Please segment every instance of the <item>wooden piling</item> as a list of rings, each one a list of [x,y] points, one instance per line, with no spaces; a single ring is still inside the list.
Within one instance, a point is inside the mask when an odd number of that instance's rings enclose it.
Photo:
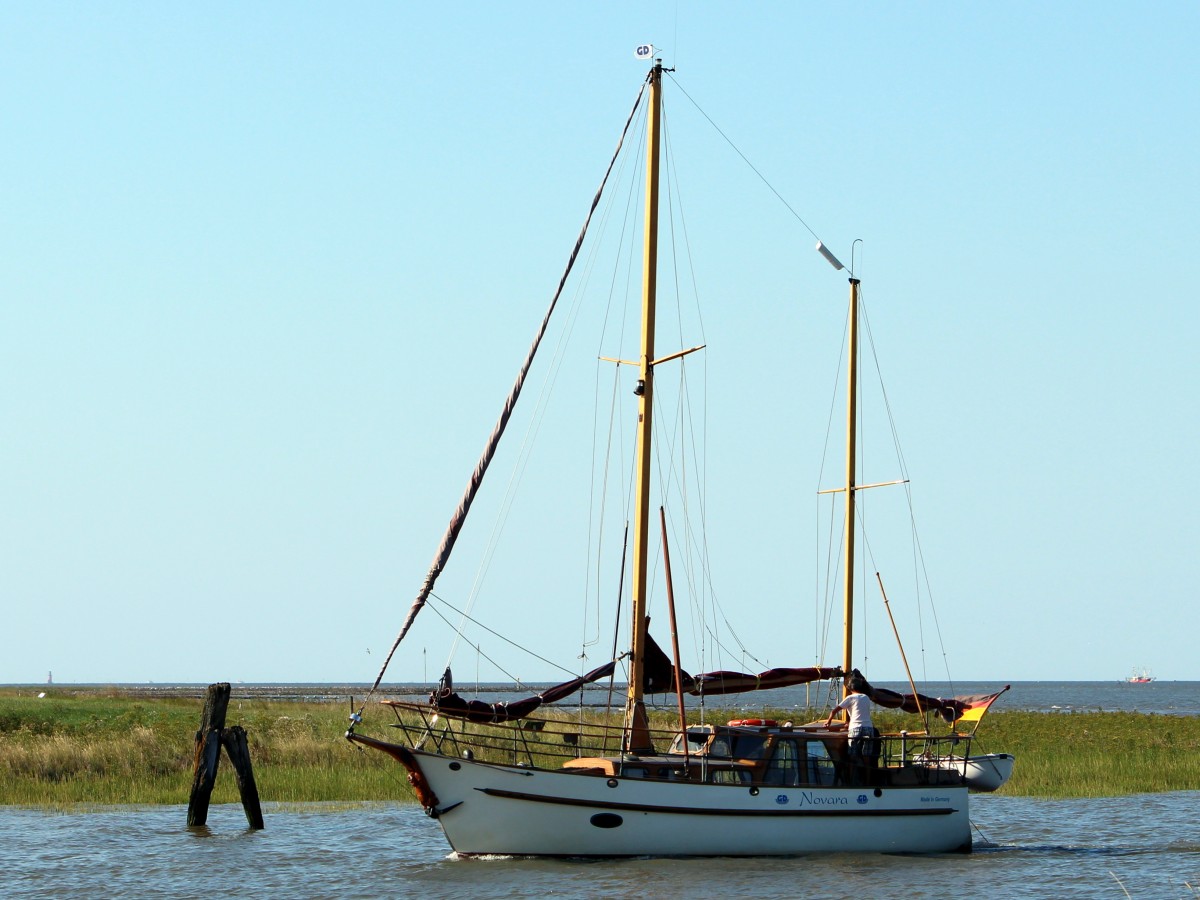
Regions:
[[[224,746],[234,770],[240,797],[250,828],[263,830],[264,826],[258,793],[251,765],[246,732],[241,726],[224,728],[231,687],[227,682],[209,685],[203,710],[200,728],[196,733],[195,740],[194,773],[188,809],[188,826],[202,826],[206,824],[211,795],[217,774],[221,747]]]
[[[227,753],[234,769],[241,802],[251,829],[264,829],[264,824],[256,784],[254,779],[248,746],[246,731],[240,726],[236,725],[222,731],[221,742]]]
[[[219,764],[221,731],[224,727],[230,693],[230,686],[227,682],[208,686],[200,727],[195,736],[194,773],[189,802],[187,826],[201,826],[206,824],[209,804]]]

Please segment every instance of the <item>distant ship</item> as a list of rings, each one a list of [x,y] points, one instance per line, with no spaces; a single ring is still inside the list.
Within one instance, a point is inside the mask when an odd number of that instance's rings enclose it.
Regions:
[[[1143,684],[1153,682],[1155,678],[1148,669],[1143,668],[1139,670],[1136,668],[1132,671],[1131,675],[1124,679],[1126,683],[1137,684]]]

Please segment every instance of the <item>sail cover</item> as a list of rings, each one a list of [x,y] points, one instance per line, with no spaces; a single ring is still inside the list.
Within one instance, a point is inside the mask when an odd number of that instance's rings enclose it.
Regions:
[[[683,692],[695,696],[708,696],[747,692],[792,686],[839,677],[843,674],[841,667],[805,667],[801,668],[774,668],[755,674],[723,670],[693,675],[681,670]],[[673,691],[675,687],[674,670],[670,660],[651,636],[647,634],[647,649],[644,667],[643,688],[646,693],[660,693]]]
[[[441,714],[481,724],[499,724],[527,717],[545,704],[557,702],[575,693],[584,686],[613,675],[617,660],[600,666],[577,678],[551,687],[535,695],[512,701],[492,703],[466,699],[454,691],[451,672],[447,669],[438,688],[429,697],[431,707]],[[694,696],[728,694],[790,686],[839,677],[842,673],[841,667],[807,667],[803,668],[774,668],[755,674],[721,670],[693,676],[681,671],[684,692]],[[643,687],[646,694],[674,691],[674,669],[669,659],[653,639],[648,636],[647,658],[643,671]]]
[[[535,695],[508,702],[489,703],[466,699],[454,691],[451,672],[447,669],[438,688],[429,697],[431,707],[441,714],[481,724],[498,724],[527,717],[543,705],[556,702],[574,694],[584,686],[608,677],[614,673],[617,661],[612,661],[572,680],[555,685]],[[694,696],[707,696],[781,688],[841,677],[844,673],[840,667],[802,667],[798,668],[774,668],[755,674],[723,670],[692,675],[682,671],[683,691]],[[992,694],[937,698],[918,693],[905,694],[871,685],[854,669],[861,690],[878,706],[911,713],[934,712],[948,722],[971,722],[979,719],[1010,686]],[[646,693],[663,693],[674,689],[674,671],[670,661],[649,635],[643,686]]]
[[[805,667],[801,668],[774,668],[755,674],[727,671],[716,671],[693,676],[693,685],[688,693],[695,695],[718,695],[792,686],[840,677],[842,673],[841,667]]]
[[[544,704],[555,702],[573,694],[585,685],[609,676],[614,672],[616,661],[605,664],[579,677],[547,689],[539,694],[510,702],[487,703],[477,700],[466,700],[453,691],[451,676],[448,668],[442,680],[442,686],[430,696],[430,705],[442,714],[481,724],[497,724],[524,718]]]
[[[955,698],[945,699],[932,697],[918,693],[914,694],[903,694],[884,688],[871,687],[865,693],[875,704],[885,708],[898,709],[910,713],[933,712],[939,715],[947,721],[952,721],[958,714],[958,702]]]

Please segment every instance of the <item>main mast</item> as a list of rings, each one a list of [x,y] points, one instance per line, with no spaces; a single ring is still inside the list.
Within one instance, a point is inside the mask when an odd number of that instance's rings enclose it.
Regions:
[[[848,674],[853,668],[853,614],[855,543],[856,443],[857,398],[858,364],[858,294],[859,280],[850,277],[850,305],[848,331],[848,343],[846,481],[845,495],[846,509],[845,522],[844,623],[842,670]]]
[[[639,363],[640,373],[637,391],[639,402],[635,472],[634,546],[632,580],[632,636],[624,750],[631,752],[653,751],[643,697],[643,677],[647,639],[646,611],[650,509],[651,447],[656,289],[662,62],[657,60],[648,77],[650,87],[647,116],[647,143],[641,345]]]

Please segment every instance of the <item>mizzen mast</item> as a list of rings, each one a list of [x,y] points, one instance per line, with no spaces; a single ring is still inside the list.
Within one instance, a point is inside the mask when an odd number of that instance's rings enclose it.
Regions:
[[[848,330],[847,423],[846,460],[845,517],[844,625],[843,644],[843,672],[850,673],[853,667],[853,619],[855,540],[855,505],[857,446],[858,352],[858,296],[859,280],[850,277],[850,304]]]
[[[657,59],[649,75],[649,93],[647,118],[646,196],[645,205],[641,343],[637,392],[639,399],[635,472],[634,546],[632,576],[632,634],[624,750],[631,752],[652,751],[652,747],[643,696],[643,678],[647,640],[646,620],[649,546],[651,453],[658,223],[662,61]]]

